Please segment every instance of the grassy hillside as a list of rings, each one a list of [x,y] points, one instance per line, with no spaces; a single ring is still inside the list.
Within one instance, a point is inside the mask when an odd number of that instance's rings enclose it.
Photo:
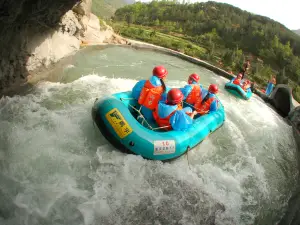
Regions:
[[[245,59],[250,59],[252,65],[249,75],[250,79],[265,87],[272,74],[277,76],[277,83],[285,83],[290,85],[293,89],[294,97],[300,102],[300,37],[279,23],[266,17],[253,14],[228,4],[212,2],[188,4],[183,4],[167,1],[153,1],[149,4],[137,3],[123,7],[117,10],[113,18],[113,28],[122,35],[181,51],[189,55],[197,57],[223,68],[228,71],[233,71],[235,74],[239,72]]]
[[[101,17],[105,19],[109,19],[115,12],[118,8],[122,7],[128,4],[131,4],[135,2],[134,0],[93,0],[92,3],[92,12],[96,15]]]

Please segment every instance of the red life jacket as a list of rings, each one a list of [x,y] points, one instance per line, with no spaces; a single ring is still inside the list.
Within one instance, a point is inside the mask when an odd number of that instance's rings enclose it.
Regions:
[[[210,107],[212,103],[215,99],[214,97],[211,97],[207,99],[203,104],[202,101],[202,96],[200,96],[194,106],[197,111],[200,115],[203,115],[209,112],[210,108]]]
[[[201,93],[201,90],[199,85],[192,84],[192,90],[187,97],[185,101],[187,103],[193,105],[197,102],[196,101],[199,97]]]
[[[234,84],[239,85],[240,85],[241,79],[237,78],[235,78],[233,82]]]
[[[138,100],[138,103],[143,106],[150,109],[150,110],[154,110],[158,103],[164,90],[162,86],[158,86],[158,87],[153,86],[149,80],[147,80],[142,90]]]
[[[182,109],[182,108],[181,104],[178,104],[176,109],[166,117],[165,118],[161,118],[158,113],[158,105],[156,108],[153,113],[153,116],[155,120],[159,127],[167,127],[163,129],[168,130],[172,130],[172,127],[169,120],[173,116],[175,112]]]

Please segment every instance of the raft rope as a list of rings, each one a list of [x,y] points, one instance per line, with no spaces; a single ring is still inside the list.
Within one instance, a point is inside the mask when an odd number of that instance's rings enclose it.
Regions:
[[[157,130],[167,128],[168,128],[172,125],[166,126],[165,126],[154,128],[150,125],[141,112],[141,110],[142,106],[141,105],[139,109],[138,109],[133,106],[130,104],[128,104],[129,106],[137,112],[138,112],[139,116],[138,115],[137,120],[138,118],[142,118],[143,121],[141,123],[143,126],[144,122],[146,122],[148,127],[152,130]],[[199,109],[194,106],[184,101],[183,101],[186,105],[190,106],[197,110]],[[121,101],[126,100],[136,100],[133,98],[120,98]]]
[[[137,120],[138,118],[142,118],[143,120],[141,124],[143,125],[144,121],[147,123],[148,127],[152,130],[157,130],[167,128],[171,126],[169,125],[170,126],[165,126],[161,127],[153,128],[144,117],[142,113],[141,114],[141,109],[142,105],[140,108],[140,109],[135,108],[135,107],[130,104],[128,104],[129,106],[137,112],[139,113],[139,117],[138,115]],[[120,98],[121,102],[123,100],[136,100],[133,98]],[[193,108],[197,110],[199,109],[194,106],[184,101],[183,102],[189,106],[193,107]]]
[[[139,116],[138,115],[137,119],[142,118],[142,120],[141,124],[144,125],[144,122],[146,122],[148,127],[152,130],[154,129],[152,127],[144,117],[142,113],[140,112],[141,108],[141,106],[139,110],[135,108],[135,107],[130,104],[128,104],[129,106],[137,112],[138,112]]]
[[[141,112],[141,110],[142,106],[141,105],[139,109],[138,109],[133,106],[130,104],[128,104],[129,106],[137,112],[138,112],[139,116],[138,115],[137,120],[138,118],[142,118],[142,120],[141,124],[144,125],[144,122],[146,122],[148,127],[152,130],[157,130],[167,128],[171,126],[166,126],[154,128],[150,125]],[[120,98],[121,102],[123,100],[136,100],[133,98]]]
[[[141,106],[139,110],[135,108],[135,107],[130,104],[128,104],[129,106],[137,112],[139,113],[139,117],[143,119],[144,122],[145,120],[148,126],[149,126],[151,130],[156,130],[170,127],[171,126],[166,126],[155,128],[151,128],[153,127],[149,124],[140,111],[142,106]],[[187,151],[186,152],[186,156],[188,164],[189,169],[192,171],[189,160],[188,155],[189,150]],[[133,98],[120,98],[121,102],[123,100],[136,100]],[[198,109],[194,107],[194,106],[186,102],[183,102],[186,104],[196,109]]]

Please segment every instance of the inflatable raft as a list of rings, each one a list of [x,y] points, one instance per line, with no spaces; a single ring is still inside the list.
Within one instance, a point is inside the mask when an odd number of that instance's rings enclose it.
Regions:
[[[132,99],[131,92],[125,92],[117,93],[111,96],[96,100],[92,109],[92,116],[94,121],[105,138],[118,149],[122,151],[129,152],[139,155],[147,159],[160,160],[167,160],[179,157],[180,156],[197,145],[212,132],[221,126],[225,120],[225,114],[223,105],[219,101],[219,107],[218,111],[202,116],[195,117],[193,126],[186,131],[165,131],[158,128],[155,122],[150,123],[147,122],[142,125],[137,119],[139,115],[138,110],[140,107],[136,100]]]
[[[247,100],[251,98],[252,94],[252,92],[250,88],[246,91],[245,91],[238,85],[232,83],[232,81],[229,82],[225,84],[225,88],[227,91],[240,98],[243,99]]]

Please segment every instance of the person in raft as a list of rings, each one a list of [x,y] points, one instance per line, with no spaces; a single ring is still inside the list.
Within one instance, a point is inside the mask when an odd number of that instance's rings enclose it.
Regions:
[[[242,78],[242,74],[240,74],[242,73],[238,74],[238,76],[232,80],[232,84],[233,83],[237,85],[241,86],[241,88],[245,91],[247,91],[250,87],[251,89],[251,81],[249,80],[244,80],[243,82]]]
[[[161,66],[155,66],[152,72],[152,75],[149,80],[140,80],[140,81],[136,83],[132,90],[132,95],[134,99],[138,100],[138,102],[141,106],[141,112],[146,120],[153,120],[153,110],[155,109],[159,102],[162,94],[166,91],[166,86],[164,82],[164,81],[167,76],[168,72],[165,67]]]
[[[200,77],[198,74],[194,73],[190,75],[187,82],[189,83],[182,88],[180,88],[180,89],[184,96],[184,98],[183,100],[187,103],[191,105],[194,105],[196,101],[196,100],[199,96],[200,92],[203,88],[202,85],[198,84],[200,79]],[[164,93],[161,98],[161,101],[166,101],[167,99],[167,93]]]
[[[153,116],[158,126],[166,130],[172,130],[183,131],[187,129],[192,126],[194,117],[197,113],[197,111],[193,111],[192,108],[188,107],[182,108],[182,104],[184,97],[184,96],[180,89],[174,88],[168,92],[167,99],[166,101],[160,101],[158,105],[153,113]]]
[[[251,81],[250,80],[246,80],[241,86],[244,91],[248,91],[249,88],[251,88]]]
[[[216,96],[216,95],[218,92],[218,86],[215,84],[211,84],[209,87],[208,91],[207,93],[203,92],[198,99],[195,104],[194,107],[200,115],[204,115],[210,112],[212,112],[217,111],[218,107],[218,101],[219,101]]]
[[[237,85],[241,85],[242,75],[240,72],[237,77],[233,79],[232,83]]]
[[[194,73],[190,75],[188,79],[188,84],[182,88],[179,89],[183,92],[185,102],[189,104],[190,105],[194,105],[202,92],[203,92],[204,89],[203,89],[202,85],[199,84],[200,78],[198,74]]]

